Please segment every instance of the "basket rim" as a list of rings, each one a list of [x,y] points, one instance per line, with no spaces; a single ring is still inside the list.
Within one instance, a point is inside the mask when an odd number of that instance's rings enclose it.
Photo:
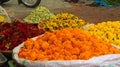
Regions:
[[[1,53],[12,53],[12,50],[3,50],[5,51],[0,50]]]

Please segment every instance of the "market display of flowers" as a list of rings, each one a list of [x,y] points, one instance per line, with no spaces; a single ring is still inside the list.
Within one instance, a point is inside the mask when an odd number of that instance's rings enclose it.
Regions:
[[[70,28],[77,28],[82,29],[85,24],[86,26],[87,22],[81,19],[80,19],[76,16],[72,14],[66,13],[60,13],[62,14],[58,14],[52,18],[48,20],[43,24],[42,28],[47,31],[52,31],[61,30],[61,29],[69,27]]]
[[[9,50],[11,50],[15,47],[17,46],[24,41],[28,39],[26,38],[31,38],[39,35],[44,33],[44,31],[39,29],[37,28],[39,27],[32,25],[34,24],[29,24],[24,22],[20,22],[16,20],[13,22],[9,23],[5,22],[7,23],[2,23],[1,21],[0,26],[0,50],[6,50],[4,51]]]
[[[0,15],[0,51],[3,51],[14,50],[14,48],[21,46],[22,43],[22,47],[16,51],[20,51],[17,53],[18,60],[20,58],[31,61],[34,61],[39,60],[37,61],[45,60],[49,61],[54,60],[87,60],[91,58],[101,56],[103,55],[120,54],[120,50],[116,48],[111,44],[113,44],[120,47],[120,21],[108,21],[95,24],[91,26],[85,27],[85,25],[90,24],[84,20],[79,18],[73,14],[67,13],[62,13],[55,15],[49,11],[50,10],[44,7],[39,7],[37,8],[31,12],[32,13],[23,20],[25,21],[21,21],[15,20],[11,22],[7,22],[3,23],[5,21],[4,17]]]
[[[119,35],[120,31],[120,21],[106,21],[108,22],[103,22],[96,24],[98,25],[93,25],[87,28],[86,27],[86,32],[90,34],[95,35],[99,38],[105,41],[106,42],[108,42],[120,47],[120,33]]]
[[[91,58],[95,56],[97,56],[109,54],[120,54],[120,51],[112,46],[110,43],[105,42],[100,39],[99,40],[96,36],[87,34],[81,30],[80,30],[76,28],[77,29],[73,28],[75,29],[69,28],[64,28],[66,29],[59,30],[55,32],[47,32],[43,35],[38,37],[36,40],[30,39],[26,40],[23,47],[20,50],[19,54],[18,54],[20,58],[24,58],[25,59],[34,61],[37,60],[86,60]]]

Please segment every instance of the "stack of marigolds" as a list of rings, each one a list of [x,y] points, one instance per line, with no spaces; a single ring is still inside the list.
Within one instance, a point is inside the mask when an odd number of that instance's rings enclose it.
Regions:
[[[20,49],[19,56],[19,58],[22,58],[35,61],[36,60],[82,60],[80,59],[86,60],[95,56],[97,56],[109,54],[116,54],[120,53],[120,51],[117,49],[111,46],[111,44],[105,42],[97,38],[96,36],[87,34],[81,30],[77,29],[79,28],[74,29],[70,28],[64,28],[66,29],[59,30],[55,32],[46,32],[43,36],[39,36],[36,40],[30,39],[28,39],[28,40],[24,42],[24,46]]]
[[[99,23],[96,25],[91,26],[87,28],[86,27],[86,32],[90,34],[95,35],[99,38],[107,42],[112,43],[115,45],[120,47],[120,33],[119,35],[120,31],[120,21],[109,21],[105,22]]]
[[[86,26],[87,22],[83,21],[85,20],[80,19],[76,16],[72,14],[64,13],[61,14],[58,14],[52,18],[47,20],[48,21],[44,23],[42,28],[47,31],[52,31],[61,30],[61,29],[69,27],[70,28],[77,28],[82,29],[85,24]]]

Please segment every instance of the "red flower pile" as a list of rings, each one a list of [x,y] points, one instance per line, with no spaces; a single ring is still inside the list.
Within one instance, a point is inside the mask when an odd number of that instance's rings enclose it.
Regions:
[[[32,24],[25,23],[23,22],[15,21],[11,23],[0,23],[0,50],[11,50],[15,47],[17,46],[24,41],[28,39],[26,38],[31,38],[44,33],[45,32],[41,29],[42,30],[38,29],[38,27]]]

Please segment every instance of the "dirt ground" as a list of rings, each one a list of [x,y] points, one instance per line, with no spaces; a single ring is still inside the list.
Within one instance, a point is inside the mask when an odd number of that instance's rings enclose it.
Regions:
[[[52,10],[50,10],[56,14],[59,13],[66,12],[74,14],[80,18],[90,23],[98,23],[104,21],[111,21],[120,20],[120,6],[109,7],[99,6],[95,7],[87,6],[87,4],[84,4],[80,3],[74,4],[72,3],[73,6],[69,8],[59,8]]]

